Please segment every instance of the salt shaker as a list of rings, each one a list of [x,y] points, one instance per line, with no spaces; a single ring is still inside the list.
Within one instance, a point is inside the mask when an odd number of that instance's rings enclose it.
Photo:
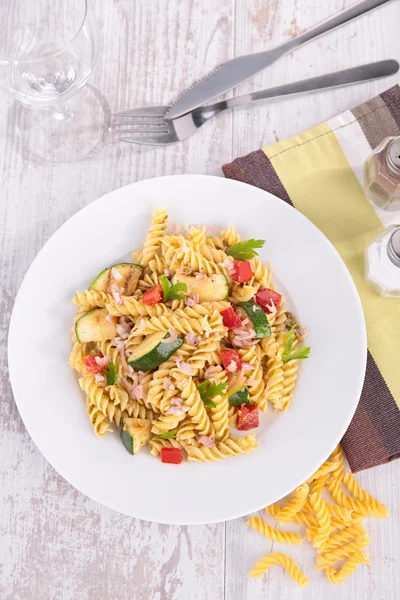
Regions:
[[[367,280],[381,296],[400,297],[400,225],[395,225],[389,227],[365,249],[365,275]]]
[[[364,164],[364,185],[366,194],[370,200],[379,206],[386,209],[400,209],[400,136],[396,137],[388,137],[383,140],[366,160]]]

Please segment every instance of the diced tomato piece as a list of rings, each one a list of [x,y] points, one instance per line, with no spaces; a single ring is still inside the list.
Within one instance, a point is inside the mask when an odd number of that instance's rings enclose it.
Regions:
[[[228,307],[228,308],[222,311],[221,313],[223,320],[224,325],[230,330],[232,330],[237,327],[241,327],[241,320],[232,307]]]
[[[178,448],[169,448],[163,447],[160,452],[161,456],[161,461],[164,463],[177,464],[181,464],[183,459],[181,450]]]
[[[252,269],[249,261],[243,261],[235,259],[233,262],[234,266],[234,270],[232,274],[232,279],[237,282],[241,283],[250,281],[252,279],[253,275]]]
[[[88,355],[90,356],[86,356],[84,360],[84,364],[88,372],[93,373],[101,373],[104,368],[105,368],[104,365],[98,365],[96,361],[96,357],[92,355]],[[98,354],[97,356],[101,358],[104,358],[103,354]]]
[[[220,353],[223,364],[225,370],[231,373],[234,373],[242,369],[242,362],[237,350],[231,349],[220,350]]]
[[[163,300],[163,292],[161,284],[160,284],[146,291],[143,295],[142,300],[144,304],[149,306],[152,305],[159,303]]]
[[[258,303],[266,314],[274,312],[273,309],[273,304],[277,310],[282,302],[282,295],[271,289],[261,287],[257,292],[255,299],[256,299],[257,305]]]
[[[246,405],[242,404],[237,411],[237,429],[242,431],[257,428],[259,425],[259,418],[258,409],[257,405],[251,404]]]

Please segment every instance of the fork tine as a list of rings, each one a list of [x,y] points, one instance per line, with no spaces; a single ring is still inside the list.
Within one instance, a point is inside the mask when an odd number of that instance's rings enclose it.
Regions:
[[[124,120],[119,120],[114,122],[113,125],[115,127],[122,127],[126,126],[133,127],[137,125],[144,126],[159,127],[164,125],[167,126],[167,124],[163,118],[157,119],[157,120],[153,118],[145,119],[134,117],[133,118]]]
[[[126,116],[127,117],[135,116],[138,117],[157,117],[155,116],[163,117],[169,109],[171,107],[165,106],[158,106],[154,107],[146,107],[124,111],[119,112],[112,115],[114,117]]]
[[[117,120],[117,123],[128,123],[139,122],[145,124],[159,124],[165,122],[164,118],[161,116],[157,117],[153,116],[147,116],[149,117],[143,116],[129,115],[113,115],[113,118]]]
[[[166,145],[178,142],[178,138],[173,136],[169,134],[165,134],[157,136],[135,136],[123,137],[119,138],[120,141],[139,144],[148,145]]]
[[[157,136],[162,134],[166,134],[168,133],[168,129],[164,128],[160,128],[156,129],[154,128],[136,127],[138,128],[131,129],[127,129],[117,130],[118,135],[128,134],[127,135],[133,134],[135,135],[141,133],[145,133],[150,134],[153,136]]]

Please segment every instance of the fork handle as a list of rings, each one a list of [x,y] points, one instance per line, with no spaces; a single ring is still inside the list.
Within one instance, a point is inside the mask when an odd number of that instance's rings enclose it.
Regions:
[[[399,63],[395,60],[390,59],[379,61],[339,71],[270,88],[259,91],[246,94],[197,109],[192,113],[197,113],[197,118],[203,118],[203,122],[220,112],[229,108],[251,104],[257,101],[292,94],[340,86],[369,80],[395,74],[399,69]]]

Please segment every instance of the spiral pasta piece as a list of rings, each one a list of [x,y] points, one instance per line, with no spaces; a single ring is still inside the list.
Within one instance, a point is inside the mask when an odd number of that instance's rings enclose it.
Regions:
[[[253,269],[253,277],[255,282],[258,282],[259,286],[266,288],[270,288],[271,282],[271,274],[270,269],[266,266],[257,258],[253,258],[251,262]]]
[[[153,275],[156,275],[161,276],[165,274],[165,271],[166,267],[165,262],[161,256],[157,254],[155,254],[153,258],[149,261],[148,266],[147,268],[151,271]]]
[[[283,363],[280,357],[278,355],[267,360],[267,366],[265,374],[265,398],[262,405],[265,406],[268,400],[273,404],[275,409],[278,410],[282,408],[281,400],[284,376],[283,373]]]
[[[224,242],[220,237],[216,236],[208,235],[210,236],[206,236],[206,245],[212,248],[223,250],[225,246]]]
[[[189,232],[188,236],[190,241],[192,242],[195,249],[198,250],[200,246],[205,245],[206,241],[206,227],[200,227],[190,226],[189,228]]]
[[[249,436],[234,439],[230,437],[224,441],[219,442],[213,448],[208,448],[204,446],[192,445],[186,447],[186,451],[188,455],[188,461],[195,462],[205,462],[227,458],[240,454],[244,454],[257,447],[256,441],[254,435],[247,435]]]
[[[103,414],[91,401],[90,397],[88,395],[86,399],[87,411],[91,424],[93,428],[95,435],[101,439],[109,432],[112,432],[108,422]]]
[[[314,473],[307,481],[309,483],[321,477],[325,477],[327,475],[331,475],[334,470],[339,466],[339,461],[337,460],[328,460],[323,463]]]
[[[216,404],[216,408],[210,408],[209,413],[213,425],[215,430],[215,438],[219,441],[225,441],[229,435],[229,407],[231,406],[228,400],[229,394],[225,393],[224,395],[220,395],[214,396],[212,400]],[[226,384],[228,380],[227,372],[220,367],[218,369],[210,380],[215,382],[217,384]]]
[[[152,222],[145,241],[143,249],[137,258],[138,262],[143,266],[147,266],[151,260],[156,256],[158,251],[161,246],[161,241],[167,230],[168,215],[165,209],[154,209],[152,216]]]
[[[73,301],[78,307],[82,307],[88,309],[99,307],[105,307],[108,303],[113,302],[113,297],[109,294],[92,290],[86,290],[83,292],[77,291]]]
[[[334,499],[339,505],[349,509],[363,516],[373,516],[376,518],[386,518],[388,515],[387,511],[384,511],[379,507],[374,504],[370,504],[348,496],[342,491],[340,480],[333,480],[328,482],[327,486]]]
[[[186,415],[183,411],[181,415],[173,414],[169,414],[158,416],[158,420],[153,420],[152,428],[151,432],[157,435],[176,429],[179,423],[185,418]]]
[[[198,371],[204,368],[206,364],[210,365],[213,361],[213,353],[219,349],[219,345],[223,332],[220,331],[210,335],[208,338],[203,339],[195,349],[191,356],[187,359],[187,363],[192,366],[192,368]],[[222,319],[220,322],[220,315],[214,322],[218,321],[222,326]],[[219,316],[219,313],[215,314]]]
[[[343,479],[344,473],[344,456],[342,451],[340,445],[338,445],[331,454],[330,459],[331,462],[337,462],[337,467],[334,468],[331,473],[333,478],[339,480]]]
[[[313,539],[313,546],[319,549],[323,548],[324,545],[329,537],[331,525],[331,519],[326,503],[319,492],[314,492],[310,497],[310,504],[312,508],[315,513],[318,524],[318,530],[317,534]]]
[[[249,390],[249,396],[252,402],[258,405],[261,410],[265,412],[266,406],[266,395],[264,394],[265,388],[265,384],[263,378],[263,370],[261,360],[261,351],[259,345],[254,345],[249,348],[239,350],[239,354],[243,362],[249,362],[254,368],[251,372],[250,377],[247,382],[247,386]]]
[[[188,414],[196,425],[196,428],[201,436],[205,436],[214,437],[214,428],[207,413],[203,402],[192,378],[190,377],[182,391],[181,396],[185,403],[189,408]]]
[[[153,316],[158,316],[169,313],[172,313],[171,309],[162,303],[152,305],[148,306],[141,301],[134,297],[130,297],[122,296],[122,305],[118,305],[113,301],[107,304],[106,307],[109,313],[114,316],[128,316],[132,315],[133,317],[146,316],[152,317]]]
[[[351,575],[360,564],[369,564],[369,556],[361,552],[351,555],[339,571],[329,567],[325,571],[326,577],[331,583],[338,584],[343,583],[348,576]]]
[[[357,499],[370,507],[370,514],[376,518],[388,518],[389,515],[387,507],[370,494],[363,489],[361,487],[351,472],[347,472],[344,476],[343,481],[344,484],[352,495]]]
[[[157,273],[153,272],[144,272],[138,282],[138,288],[139,290],[144,292],[158,285],[159,283],[159,276]]]
[[[297,378],[298,366],[297,361],[292,360],[282,365],[283,377],[281,395],[279,405],[281,405],[284,412],[288,410],[291,400],[294,394],[294,390]],[[275,404],[275,409],[277,406]]]
[[[276,519],[282,523],[286,523],[292,520],[296,514],[302,509],[306,502],[307,497],[309,492],[309,487],[306,482],[295,489],[293,496],[288,504],[283,507],[280,512],[276,515]]]
[[[110,423],[115,423],[119,428],[121,420],[122,412],[119,406],[115,405],[111,400],[109,394],[101,387],[96,384],[93,374],[79,379],[79,385],[86,393],[90,400],[90,403],[94,405],[105,417],[107,417]]]
[[[177,448],[181,449],[185,446],[181,442],[174,439],[163,439],[158,437],[154,437],[149,441],[150,449],[150,454],[157,457],[160,453],[162,448]]]
[[[265,521],[258,517],[251,516],[249,520],[245,523],[263,535],[268,539],[278,543],[285,543],[291,545],[302,545],[303,538],[298,534],[293,532],[281,531],[270,526]]]
[[[71,367],[81,374],[86,374],[86,370],[84,364],[84,358],[88,355],[87,348],[87,344],[79,343],[80,342],[75,342],[72,350],[69,357],[69,363]]]
[[[231,297],[233,302],[237,303],[250,301],[254,297],[258,290],[259,285],[232,284]]]
[[[316,564],[317,570],[325,569],[331,565],[360,551],[367,547],[369,543],[369,536],[363,536],[351,541],[344,545],[330,550],[326,552],[324,550],[323,554],[318,556],[316,560]]]
[[[342,546],[352,541],[360,536],[365,533],[362,527],[358,524],[356,525],[350,525],[340,531],[336,533],[331,533],[324,547],[324,552],[328,552],[335,548]]]
[[[282,565],[292,579],[301,587],[303,587],[308,584],[309,580],[304,574],[291,557],[283,553],[273,552],[265,556],[260,559],[249,573],[249,576],[254,577],[259,577],[265,573],[269,568],[275,565]]]
[[[211,262],[220,263],[224,262],[228,258],[224,250],[212,246],[207,243],[207,244],[198,247],[197,249],[204,258]]]
[[[229,225],[227,229],[225,231],[221,231],[220,235],[228,247],[232,246],[240,242],[240,236],[234,226],[230,225]]]
[[[272,335],[266,338],[261,338],[260,343],[263,355],[268,357],[269,358],[275,358],[276,356],[278,351],[279,345],[276,339],[275,335],[272,334]]]
[[[128,393],[118,385],[109,385],[111,386],[106,386],[105,390],[109,395],[110,399],[115,405],[120,407],[121,411],[125,411],[130,401]]]
[[[178,426],[176,436],[177,441],[184,443],[185,445],[193,443],[193,442],[196,437],[196,424],[189,418],[185,418]]]

